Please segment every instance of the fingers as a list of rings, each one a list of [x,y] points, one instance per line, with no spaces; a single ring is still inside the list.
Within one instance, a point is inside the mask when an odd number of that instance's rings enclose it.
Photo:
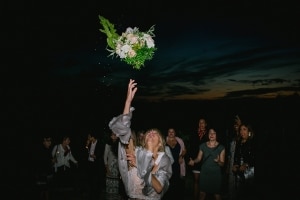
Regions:
[[[135,166],[135,156],[131,154],[126,154],[127,158],[127,162],[128,161],[130,165]]]
[[[130,80],[128,84],[128,88],[127,97],[131,100],[133,99],[135,94],[137,90],[137,82],[136,84],[135,80],[131,79]]]

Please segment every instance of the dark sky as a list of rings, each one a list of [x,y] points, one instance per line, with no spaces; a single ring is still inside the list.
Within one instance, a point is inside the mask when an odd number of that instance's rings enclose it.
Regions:
[[[37,54],[33,59],[40,58],[37,69],[41,79],[50,78],[74,79],[84,76],[91,81],[95,81],[99,85],[108,87],[115,86],[126,86],[129,78],[133,78],[137,80],[141,89],[137,98],[153,101],[161,101],[178,99],[185,100],[250,98],[274,98],[279,95],[284,96],[299,92],[300,72],[300,48],[297,6],[279,1],[271,5],[249,1],[213,1],[209,3],[190,3],[192,2],[166,4],[149,2],[129,1],[117,5],[104,5],[98,2],[88,3],[67,3],[43,5],[34,4],[28,22],[31,32],[32,41]],[[105,50],[106,44],[106,36],[97,29],[101,28],[98,18],[99,13],[114,23],[119,34],[125,31],[127,27],[137,27],[142,31],[146,31],[155,24],[155,44],[158,49],[151,61],[146,61],[144,68],[138,71],[117,59],[108,58],[109,52]]]
[[[160,119],[172,118],[169,123],[177,123],[182,120],[178,113],[189,116],[194,122],[189,123],[185,122],[188,126],[195,125],[198,117],[204,113],[230,121],[236,113],[241,112],[250,119],[258,113],[252,111],[251,115],[245,107],[251,107],[256,98],[271,99],[299,94],[300,72],[299,6],[288,1],[192,1],[184,1],[168,3],[161,1],[133,1],[115,2],[89,1],[77,2],[69,1],[46,2],[34,1],[16,5],[12,2],[9,3],[9,13],[15,24],[8,23],[10,32],[5,31],[9,49],[18,53],[11,61],[16,64],[11,68],[14,78],[10,81],[18,87],[8,91],[9,95],[20,95],[17,99],[21,112],[20,118],[24,126],[32,126],[37,118],[39,127],[72,127],[82,120],[83,126],[95,126],[97,119],[102,120],[104,124],[114,115],[122,111],[123,102],[129,78],[136,79],[140,88],[136,96],[137,113],[148,113],[149,118],[142,123],[164,122]],[[153,59],[146,62],[142,70],[137,70],[115,58],[108,58],[109,53],[106,49],[106,36],[100,32],[99,14],[111,20],[120,35],[128,27],[137,27],[142,31],[146,31],[155,24],[155,44],[157,48]],[[207,104],[214,100],[231,102],[227,104]],[[264,112],[269,112],[274,104],[269,104]],[[242,103],[232,109],[231,105],[235,105],[239,99]],[[183,103],[190,99],[193,103]],[[151,103],[143,104],[144,100]]]
[[[1,3],[2,19],[2,45],[1,76],[2,123],[1,130],[3,143],[7,152],[4,157],[4,170],[8,176],[4,189],[11,194],[20,194],[25,195],[32,190],[27,182],[32,179],[30,163],[33,147],[43,135],[53,135],[56,143],[65,133],[71,136],[73,150],[79,149],[86,140],[86,136],[89,131],[95,131],[103,137],[110,119],[122,112],[129,78],[137,79],[139,90],[133,105],[136,109],[131,126],[135,129],[160,128],[164,134],[171,125],[185,136],[195,133],[200,115],[206,117],[211,125],[217,128],[223,139],[227,137],[237,113],[244,122],[252,124],[256,135],[257,169],[256,173],[272,190],[262,187],[258,190],[269,196],[278,196],[277,191],[283,191],[278,179],[282,180],[290,190],[284,194],[295,195],[296,187],[290,180],[297,178],[297,166],[294,162],[299,145],[300,113],[299,97],[300,57],[299,5],[297,1],[278,0],[268,1],[245,0],[169,1],[142,0],[110,1],[91,0],[79,1],[70,0],[50,1],[30,0],[28,1],[9,1]],[[106,38],[99,30],[99,14],[103,15],[116,25],[116,29],[120,33],[130,26],[136,26],[145,31],[155,24],[155,44],[158,49],[152,60],[145,63],[145,67],[138,71],[116,59],[107,58]],[[16,187],[14,180],[19,180]]]

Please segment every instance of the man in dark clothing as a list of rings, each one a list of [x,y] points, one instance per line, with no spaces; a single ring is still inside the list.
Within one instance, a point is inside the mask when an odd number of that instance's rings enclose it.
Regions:
[[[37,150],[36,149],[35,156],[34,166],[35,172],[35,182],[39,192],[39,199],[44,200],[48,200],[49,198],[49,190],[50,184],[52,180],[54,171],[53,165],[55,161],[52,157],[52,141],[51,137],[47,136],[45,136],[42,140],[42,146],[41,144]]]
[[[101,189],[105,186],[104,182],[105,178],[105,170],[103,158],[104,149],[103,145],[101,145],[94,132],[92,132],[88,135],[87,144],[86,142],[87,156],[87,163],[86,167],[87,173],[88,188],[89,192],[89,197],[91,200],[95,199],[99,199],[99,195],[102,193]]]

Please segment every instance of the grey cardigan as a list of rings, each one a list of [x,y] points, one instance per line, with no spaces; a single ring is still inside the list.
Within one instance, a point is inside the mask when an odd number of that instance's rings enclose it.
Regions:
[[[159,152],[159,159],[156,160],[156,164],[158,164],[160,169],[154,174],[163,187],[162,193],[157,193],[152,186],[151,179],[151,170],[154,164],[152,158],[152,154],[153,153],[142,147],[136,147],[135,151],[137,163],[137,175],[143,183],[142,193],[138,195],[136,194],[131,194],[130,187],[135,184],[130,182],[134,180],[130,176],[128,171],[128,167],[126,153],[124,146],[120,144],[122,143],[127,145],[131,135],[131,127],[130,129],[132,114],[135,108],[131,107],[129,114],[122,114],[118,116],[113,118],[109,123],[109,127],[120,139],[118,154],[119,169],[125,188],[127,195],[132,198],[135,198],[151,200],[160,200],[168,189],[169,187],[169,180],[172,174],[172,161],[168,155],[164,152]]]

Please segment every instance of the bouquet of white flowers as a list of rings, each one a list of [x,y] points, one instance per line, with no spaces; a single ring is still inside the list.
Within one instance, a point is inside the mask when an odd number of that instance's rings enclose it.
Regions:
[[[100,23],[104,28],[99,30],[107,35],[107,45],[111,48],[106,50],[112,53],[109,56],[117,55],[120,59],[124,61],[128,64],[133,66],[134,69],[141,69],[144,65],[145,60],[151,60],[153,56],[156,49],[153,38],[155,36],[153,32],[154,32],[154,25],[146,32],[140,32],[137,27],[132,28],[128,27],[125,32],[124,31],[120,37],[117,33],[114,27],[114,24],[110,23],[107,19],[99,15]]]

